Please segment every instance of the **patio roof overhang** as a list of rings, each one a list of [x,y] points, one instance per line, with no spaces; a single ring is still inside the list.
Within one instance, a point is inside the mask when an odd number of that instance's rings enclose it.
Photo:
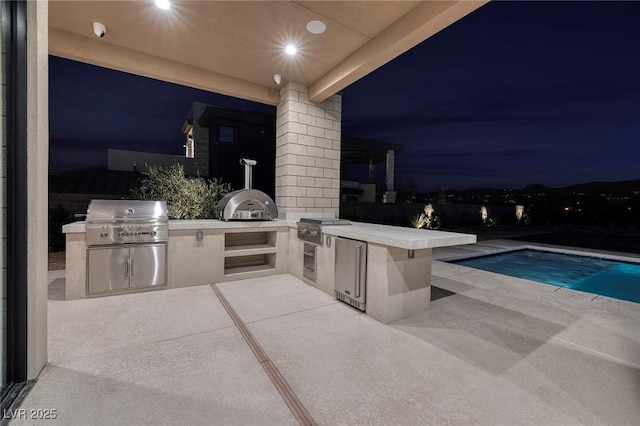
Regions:
[[[276,106],[280,99],[278,86],[273,79],[273,74],[281,74],[283,83],[290,81],[309,86],[309,99],[314,102],[322,101],[475,10],[489,1],[260,1],[174,1],[170,11],[158,9],[152,0],[144,1],[52,1],[49,5],[49,53],[53,55]],[[326,23],[327,31],[317,36],[306,31],[306,24],[314,19]],[[106,36],[100,39],[92,32],[95,20],[107,26]],[[297,45],[299,53],[292,57],[286,55],[283,49],[288,42]]]

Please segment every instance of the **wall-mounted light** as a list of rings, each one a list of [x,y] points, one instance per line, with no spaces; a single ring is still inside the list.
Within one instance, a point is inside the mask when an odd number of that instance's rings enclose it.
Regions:
[[[282,78],[280,74],[274,74],[273,77],[274,82],[278,85],[280,85],[281,81]]]

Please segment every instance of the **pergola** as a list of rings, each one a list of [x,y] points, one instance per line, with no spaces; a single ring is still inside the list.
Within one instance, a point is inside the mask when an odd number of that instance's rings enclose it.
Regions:
[[[27,379],[35,378],[47,361],[47,208],[48,181],[48,54],[126,72],[277,106],[276,139],[276,201],[282,213],[316,211],[337,214],[339,206],[342,101],[339,91],[485,4],[486,0],[470,1],[174,1],[170,10],[161,10],[150,0],[140,1],[29,1],[25,3],[23,35],[25,42],[24,77],[26,113],[24,137],[24,206],[16,207],[24,217],[26,232],[24,249],[26,285]],[[322,21],[327,28],[323,34],[313,34],[305,29],[310,21]],[[105,37],[96,37],[93,28],[94,21],[106,25]],[[294,44],[299,52],[291,57],[283,51],[287,44]],[[281,76],[280,84],[276,83],[275,73]]]

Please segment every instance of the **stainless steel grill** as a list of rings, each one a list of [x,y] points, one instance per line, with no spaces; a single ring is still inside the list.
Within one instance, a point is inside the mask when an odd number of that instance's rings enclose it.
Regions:
[[[316,262],[316,253],[317,245],[323,246],[322,229],[323,226],[334,225],[351,225],[350,221],[342,219],[321,219],[301,218],[297,225],[297,232],[298,238],[304,241],[303,260],[303,276],[311,281],[316,282],[317,277]]]
[[[344,219],[329,219],[301,218],[297,225],[297,235],[301,240],[322,245],[322,226],[346,225],[350,225],[351,221]]]
[[[92,200],[87,211],[86,228],[87,260],[87,294],[94,294],[145,287],[166,285],[166,266],[168,231],[168,216],[166,201],[113,200]]]
[[[117,200],[92,200],[87,211],[86,226],[86,242],[88,246],[134,243],[145,243],[166,242],[168,238],[168,215],[165,201]]]

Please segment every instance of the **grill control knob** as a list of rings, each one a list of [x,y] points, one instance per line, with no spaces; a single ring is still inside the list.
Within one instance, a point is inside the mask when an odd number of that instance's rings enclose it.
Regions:
[[[119,233],[118,231],[118,235],[119,237],[123,237],[127,234],[125,232],[121,231]]]
[[[148,234],[150,234],[150,236],[156,236],[157,234],[157,232],[156,231],[152,231]]]
[[[103,238],[105,238],[109,236],[108,232],[103,232],[99,235]]]

